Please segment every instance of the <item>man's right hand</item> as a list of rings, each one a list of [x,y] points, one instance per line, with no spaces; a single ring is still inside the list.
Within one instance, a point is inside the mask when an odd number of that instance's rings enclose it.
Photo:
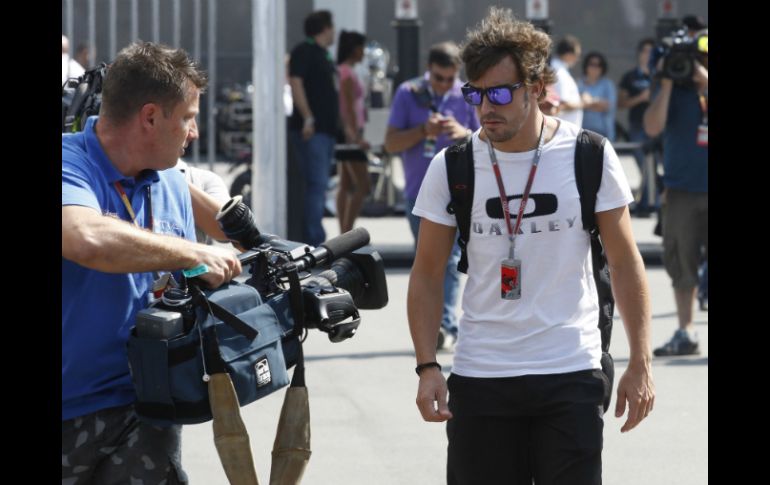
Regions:
[[[240,262],[237,257],[230,249],[206,245],[198,244],[196,258],[200,264],[204,264],[208,267],[208,272],[198,277],[211,288],[216,288],[225,283],[230,281],[241,273],[242,269]]]
[[[301,131],[302,135],[304,141],[308,141],[315,133],[315,129],[314,124],[311,124],[307,123],[303,125],[302,132]]]
[[[448,391],[446,381],[443,375],[439,369],[435,367],[429,367],[421,370],[416,403],[421,414],[424,420],[430,422],[443,422],[452,418],[452,414],[449,410],[447,404],[447,397]]]
[[[429,118],[424,125],[425,132],[426,136],[430,136],[437,137],[442,133],[443,127],[442,123],[443,117],[440,113],[431,113]]]

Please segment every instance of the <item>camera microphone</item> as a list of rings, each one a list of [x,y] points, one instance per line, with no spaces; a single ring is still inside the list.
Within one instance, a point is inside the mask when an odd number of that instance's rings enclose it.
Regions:
[[[294,264],[299,272],[338,258],[369,244],[370,240],[370,236],[367,230],[363,227],[359,227],[329,240],[286,265]]]

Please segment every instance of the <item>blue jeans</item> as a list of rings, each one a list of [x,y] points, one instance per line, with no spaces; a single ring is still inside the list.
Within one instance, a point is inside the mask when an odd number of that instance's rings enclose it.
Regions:
[[[637,208],[642,210],[649,211],[655,210],[660,207],[659,198],[659,190],[655,186],[655,201],[651,204],[648,197],[648,190],[647,183],[651,177],[653,182],[657,180],[657,166],[658,160],[656,159],[654,165],[656,171],[650,178],[649,174],[645,176],[645,152],[641,149],[634,150],[634,156],[642,177],[640,186],[641,196]],[[650,139],[642,127],[634,127],[632,126],[629,131],[629,138],[631,142],[645,142]]]
[[[323,133],[316,133],[307,141],[303,140],[300,131],[289,131],[288,135],[290,141],[295,148],[297,157],[304,176],[303,233],[302,241],[315,247],[325,241],[326,235],[322,225],[329,174],[333,158],[335,139],[330,135]]]
[[[458,295],[459,279],[460,274],[457,270],[457,264],[459,261],[461,253],[456,238],[456,234],[454,243],[449,259],[448,257],[444,280],[444,299],[442,319],[441,325],[443,329],[457,336],[457,318],[455,310]],[[416,244],[419,232],[419,227],[421,218],[412,214],[416,200],[412,199],[406,198],[406,215]]]

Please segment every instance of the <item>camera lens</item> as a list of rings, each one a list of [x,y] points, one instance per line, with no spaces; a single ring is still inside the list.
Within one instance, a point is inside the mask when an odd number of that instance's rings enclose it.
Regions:
[[[666,60],[665,70],[668,76],[675,81],[689,79],[692,75],[694,66],[692,57],[685,53],[671,53]]]
[[[260,245],[260,233],[253,221],[253,216],[251,210],[242,201],[240,195],[230,199],[222,208],[216,217],[221,229],[229,239],[238,242],[243,248],[251,248]]]

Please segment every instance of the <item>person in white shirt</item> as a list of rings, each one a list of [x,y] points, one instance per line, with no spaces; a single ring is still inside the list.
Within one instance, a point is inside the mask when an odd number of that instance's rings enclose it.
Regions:
[[[583,102],[576,82],[569,72],[570,68],[576,64],[581,55],[581,46],[577,38],[571,35],[567,35],[556,44],[556,54],[551,61],[551,66],[554,70],[556,75],[556,81],[554,88],[560,99],[560,109],[558,117],[581,127],[583,115]]]
[[[514,19],[510,9],[491,8],[489,15],[467,36],[461,55],[469,81],[463,88],[464,100],[475,107],[482,127],[472,135],[475,186],[470,218],[471,235],[467,243],[468,278],[462,299],[462,315],[451,374],[446,380],[436,359],[436,342],[441,319],[442,297],[440,289],[457,228],[456,212],[451,208],[444,149],[431,161],[412,213],[422,218],[416,254],[409,282],[407,310],[419,378],[416,403],[425,422],[447,422],[448,451],[447,482],[452,485],[487,483],[533,483],[585,485],[601,483],[603,407],[611,385],[600,364],[599,307],[588,232],[583,230],[580,200],[575,178],[574,157],[579,126],[542,114],[538,106],[555,75],[547,62],[551,39],[528,23]],[[633,197],[615,151],[608,142],[604,146],[603,173],[595,204],[596,220],[606,254],[613,291],[629,339],[630,359],[617,387],[615,417],[622,417],[628,404],[628,416],[620,431],[626,432],[638,425],[653,409],[654,391],[651,370],[649,294],[643,263],[632,234],[628,206]],[[519,264],[514,283],[520,294],[500,292],[506,286],[504,263],[515,258]],[[513,230],[504,216],[506,210],[523,224]],[[531,199],[526,188],[531,179]]]
[[[229,192],[223,179],[217,174],[209,170],[188,165],[185,161],[179,159],[175,168],[182,172],[190,188],[196,225],[196,239],[199,243],[212,244],[214,240],[226,243],[227,239],[216,224],[215,219],[216,214],[219,210],[230,198]],[[206,195],[202,195],[195,189],[199,189]]]
[[[63,85],[70,78],[76,78],[84,74],[85,70],[79,63],[70,57],[69,52],[69,43],[68,38],[64,35],[62,35],[62,77],[61,84]]]

